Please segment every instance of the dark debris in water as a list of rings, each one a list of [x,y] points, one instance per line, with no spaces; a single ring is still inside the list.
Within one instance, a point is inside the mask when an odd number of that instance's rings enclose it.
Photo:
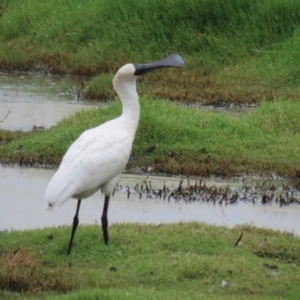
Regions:
[[[170,202],[171,201],[176,202],[183,201],[187,203],[194,202],[203,202],[224,205],[236,204],[239,202],[246,202],[254,204],[259,203],[264,205],[271,204],[277,204],[281,207],[291,204],[300,204],[300,184],[298,183],[289,184],[274,182],[270,180],[262,181],[256,181],[252,180],[250,184],[244,179],[241,186],[230,186],[229,184],[224,186],[207,185],[203,179],[196,181],[192,184],[188,178],[185,183],[184,179],[179,182],[178,187],[167,188],[165,181],[162,188],[152,188],[151,181],[144,180],[140,183],[136,183],[134,188],[128,186],[124,187],[121,184],[116,187],[114,192],[117,191],[126,192],[128,200],[131,195],[138,195],[139,199],[159,199]]]

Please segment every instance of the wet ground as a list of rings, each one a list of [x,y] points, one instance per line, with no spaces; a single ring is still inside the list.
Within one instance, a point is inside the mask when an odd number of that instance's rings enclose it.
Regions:
[[[254,204],[250,201],[239,201],[233,204],[208,201],[199,200],[193,201],[187,201],[173,197],[169,198],[171,191],[177,190],[180,182],[180,178],[130,175],[124,174],[121,178],[119,185],[110,203],[108,216],[110,224],[118,222],[161,223],[170,223],[182,221],[195,221],[232,227],[238,224],[247,224],[300,234],[300,204],[293,204],[282,206],[274,201],[263,205],[260,200]],[[54,212],[45,211],[44,195],[47,185],[54,174],[54,170],[28,168],[0,168],[0,188],[1,192],[0,209],[0,230],[41,228],[66,224],[71,225],[76,207],[76,200],[71,199]],[[80,222],[87,224],[99,224],[103,205],[103,195],[99,192],[82,202],[80,213]],[[233,194],[235,190],[240,191],[243,186],[242,179],[227,181],[216,179],[205,179],[204,183],[208,187],[218,187],[226,190],[228,183],[232,190]],[[161,197],[147,196],[145,180],[150,188],[157,193],[165,187],[169,190],[166,198]],[[140,186],[139,191],[134,193],[136,185]],[[195,184],[192,179],[189,184]],[[128,198],[128,188],[131,190]],[[141,195],[140,190],[145,190]],[[184,180],[183,185],[188,183]]]

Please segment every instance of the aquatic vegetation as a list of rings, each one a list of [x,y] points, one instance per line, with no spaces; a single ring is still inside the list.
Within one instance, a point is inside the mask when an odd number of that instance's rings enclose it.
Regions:
[[[157,199],[176,203],[182,201],[186,203],[195,202],[197,201],[222,205],[229,205],[236,204],[240,202],[246,202],[254,204],[259,203],[264,204],[278,204],[280,207],[292,204],[300,204],[300,188],[299,181],[295,181],[290,184],[283,183],[279,186],[270,179],[260,180],[260,181],[252,179],[249,180],[243,179],[243,183],[241,187],[232,188],[228,185],[219,187],[215,185],[207,185],[203,179],[192,182],[189,178],[185,181],[182,179],[179,183],[178,187],[169,187],[164,183],[163,188],[152,188],[150,181],[144,180],[141,184],[137,183],[134,187],[123,187],[118,185],[114,190],[126,192],[128,200],[131,195],[138,195],[140,199]]]

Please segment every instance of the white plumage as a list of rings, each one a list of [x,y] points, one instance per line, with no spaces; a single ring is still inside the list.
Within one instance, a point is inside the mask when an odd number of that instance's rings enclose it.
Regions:
[[[73,239],[78,223],[78,216],[81,200],[90,196],[101,188],[105,196],[105,201],[102,219],[102,226],[105,244],[108,240],[107,224],[108,226],[107,213],[109,198],[118,180],[129,159],[140,115],[140,109],[136,87],[136,76],[140,75],[155,69],[165,67],[182,67],[184,63],[181,57],[177,54],[172,54],[162,61],[146,64],[127,64],[120,68],[113,79],[113,85],[121,100],[123,109],[122,115],[99,126],[85,131],[70,147],[63,158],[59,168],[51,180],[46,191],[45,198],[49,210],[55,209],[71,198],[78,199],[77,209],[74,218],[71,239],[69,245],[68,253],[70,253]]]
[[[126,165],[130,155],[133,142],[139,119],[139,104],[135,84],[134,68],[132,64],[127,64],[118,71],[113,81],[114,87],[116,91],[121,93],[120,98],[123,104],[123,108],[130,106],[131,109],[123,109],[122,115],[118,118],[107,122],[99,126],[84,132],[70,147],[66,153],[58,170],[51,180],[47,189],[45,198],[49,209],[57,208],[70,198],[83,199],[88,197],[93,194],[102,187],[105,195],[110,195],[114,188],[113,183],[116,181]],[[125,86],[126,92],[122,92]]]

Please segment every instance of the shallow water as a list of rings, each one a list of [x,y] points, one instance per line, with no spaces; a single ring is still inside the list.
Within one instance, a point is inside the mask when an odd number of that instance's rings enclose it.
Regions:
[[[20,130],[27,131],[32,130],[33,126],[42,126],[48,128],[54,125],[63,118],[79,110],[90,107],[87,102],[78,101],[76,93],[69,93],[72,87],[81,84],[77,80],[71,77],[50,76],[44,75],[0,73],[0,121],[6,118],[0,125],[0,129],[13,130]]]
[[[108,216],[110,224],[122,222],[155,223],[155,224],[193,221],[204,222],[211,224],[222,225],[232,227],[238,224],[247,224],[300,234],[300,205],[296,204],[283,207],[273,204],[268,205],[239,203],[234,205],[223,206],[200,202],[191,203],[168,201],[160,199],[139,199],[139,194],[132,195],[127,199],[126,187],[114,194],[111,199]],[[41,228],[66,224],[71,225],[76,207],[76,201],[71,199],[54,212],[45,211],[44,194],[47,186],[55,171],[46,169],[22,168],[0,168],[0,230],[18,229],[19,230]],[[80,213],[80,223],[91,224],[100,223],[103,203],[103,196],[99,192],[82,202]],[[164,180],[169,188],[178,186],[180,178],[131,175],[125,175],[121,176],[120,185],[134,187],[136,183],[140,183],[146,179],[151,182],[152,187],[162,187]],[[213,181],[205,180],[206,184],[229,185],[240,186],[242,181]]]

